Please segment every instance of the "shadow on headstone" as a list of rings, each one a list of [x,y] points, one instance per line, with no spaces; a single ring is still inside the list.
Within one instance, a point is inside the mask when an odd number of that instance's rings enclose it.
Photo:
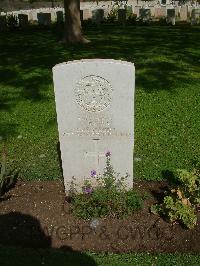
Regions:
[[[200,22],[200,9],[193,9],[191,13],[191,25],[198,25]]]
[[[34,265],[34,260],[41,264],[35,264],[37,265],[41,265],[45,263],[48,263],[44,265],[64,265],[67,263],[66,265],[84,265],[93,266],[97,265],[93,259],[89,255],[76,251],[72,250],[72,248],[68,246],[63,246],[59,249],[51,249],[51,236],[47,235],[46,234],[41,226],[39,221],[34,217],[30,215],[19,213],[21,212],[9,212],[11,213],[4,214],[0,216],[0,242],[1,250],[0,248],[1,265],[4,265],[4,262],[13,262],[17,261],[17,265]],[[28,255],[23,256],[27,249]]]
[[[29,24],[28,19],[28,15],[24,14],[18,14],[19,26],[19,27],[23,28],[27,28]]]
[[[126,22],[126,12],[127,14],[126,9],[119,9],[118,12],[118,22],[124,26],[125,26]]]
[[[149,22],[151,19],[151,13],[150,9],[142,8],[139,10],[139,14],[140,20],[142,20],[144,22]]]
[[[83,10],[80,10],[80,18],[82,24],[83,22]]]
[[[63,11],[58,11],[56,12],[57,20],[58,23],[63,23],[64,21],[64,16]]]
[[[61,153],[60,146],[60,142],[58,142],[57,145],[57,150],[58,156],[59,164],[61,171],[63,177],[63,171],[62,164]]]
[[[7,21],[6,16],[0,16],[0,32],[6,31],[8,29],[7,25]]]
[[[167,16],[166,20],[167,24],[175,25],[175,19],[176,21],[175,16],[175,9],[167,9]]]
[[[37,14],[38,24],[41,26],[50,26],[51,24],[51,14],[49,13],[39,13]]]
[[[95,9],[93,10],[92,11],[92,18],[93,24],[94,22],[97,26],[101,26],[99,25],[103,22],[104,16],[104,9]]]

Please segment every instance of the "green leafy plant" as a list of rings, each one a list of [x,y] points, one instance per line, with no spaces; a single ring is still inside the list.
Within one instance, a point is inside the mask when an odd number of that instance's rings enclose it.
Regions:
[[[1,197],[3,193],[3,189],[6,177],[6,156],[5,149],[2,154],[2,161],[1,165],[0,178],[0,195]]]
[[[2,161],[0,165],[0,197],[2,197],[6,191],[8,191],[16,181],[17,179],[17,175],[14,171],[7,173],[6,164],[6,152],[4,147],[2,154]]]
[[[157,204],[151,206],[151,211],[155,214],[159,214],[167,218],[171,223],[176,221],[181,223],[185,226],[190,229],[194,228],[197,222],[197,217],[196,212],[200,205],[200,174],[198,170],[195,170],[191,172],[184,170],[177,170],[175,176],[178,182],[177,186],[173,188],[172,187],[164,198],[163,203]]]
[[[97,184],[94,188],[91,184],[90,181],[86,181],[83,187],[83,193],[79,194],[75,193],[71,195],[70,203],[71,201],[71,210],[77,217],[85,219],[109,216],[120,218],[131,214],[142,207],[143,203],[141,196],[135,191],[131,190],[127,191],[124,182],[128,175],[124,177],[119,177],[119,174],[116,174],[111,164],[111,156],[110,152],[106,152],[106,165],[105,170],[102,176],[98,175],[95,170],[91,170],[91,177],[96,179]]]
[[[127,20],[128,24],[136,24],[137,19],[137,15],[132,13],[128,13],[130,14],[127,14]]]
[[[118,17],[118,13],[119,7],[117,6],[113,6],[110,12],[107,17],[106,21],[112,23],[116,22]]]
[[[160,25],[166,25],[166,17],[162,16],[164,17],[160,17],[158,23]]]

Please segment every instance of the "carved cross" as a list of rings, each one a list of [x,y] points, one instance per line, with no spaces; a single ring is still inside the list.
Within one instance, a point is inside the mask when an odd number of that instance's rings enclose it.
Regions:
[[[93,139],[94,147],[94,151],[92,152],[85,152],[85,157],[94,157],[95,159],[95,165],[96,169],[94,169],[97,173],[98,175],[100,172],[99,168],[100,158],[105,157],[105,153],[101,152],[98,151],[98,143],[99,139]]]

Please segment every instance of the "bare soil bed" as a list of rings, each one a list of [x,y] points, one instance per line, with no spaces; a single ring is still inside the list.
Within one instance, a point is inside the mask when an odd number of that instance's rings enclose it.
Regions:
[[[10,190],[0,202],[0,245],[7,246],[42,248],[64,248],[70,250],[84,251],[88,250],[92,251],[117,252],[115,253],[134,251],[163,252],[181,252],[200,253],[200,215],[198,212],[198,225],[192,230],[188,230],[177,224],[170,224],[158,216],[151,214],[149,210],[151,204],[157,202],[160,198],[167,183],[163,182],[135,182],[134,187],[141,193],[148,193],[148,196],[144,203],[144,208],[131,216],[125,219],[104,218],[95,220],[85,221],[78,219],[69,212],[69,204],[66,200],[63,185],[61,181],[42,181],[26,182],[18,181],[15,187]]]

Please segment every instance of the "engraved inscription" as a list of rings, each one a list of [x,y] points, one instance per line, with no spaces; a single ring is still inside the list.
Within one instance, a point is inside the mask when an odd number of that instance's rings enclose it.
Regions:
[[[105,136],[112,136],[127,137],[131,137],[132,135],[129,131],[129,133],[116,130],[113,125],[112,119],[106,113],[106,115],[102,113],[87,113],[87,115],[79,116],[78,119],[79,123],[78,123],[77,127],[70,131],[63,133],[63,136],[90,136],[94,137]]]
[[[107,128],[111,127],[112,123],[112,119],[107,115],[101,113],[95,114],[88,113],[87,115],[83,116],[79,124],[79,127],[85,128],[96,129],[96,130],[100,129]]]
[[[91,75],[85,77],[78,82],[75,88],[75,93],[76,101],[85,111],[92,112],[99,112],[105,110],[110,105],[111,101],[112,88],[109,82],[100,76]]]
[[[99,152],[98,145],[99,139],[93,139],[94,147],[95,151],[91,152],[85,152],[85,157],[93,157],[95,160],[96,167],[95,168],[98,175],[100,172],[99,168],[100,158],[105,157],[105,152]]]
[[[97,131],[93,130],[89,128],[79,129],[81,128],[77,128],[72,131],[65,132],[64,131],[63,136],[87,136],[91,137],[100,136],[109,136],[126,137],[132,137],[133,135],[134,134],[122,132],[117,131],[115,128],[104,128]]]

